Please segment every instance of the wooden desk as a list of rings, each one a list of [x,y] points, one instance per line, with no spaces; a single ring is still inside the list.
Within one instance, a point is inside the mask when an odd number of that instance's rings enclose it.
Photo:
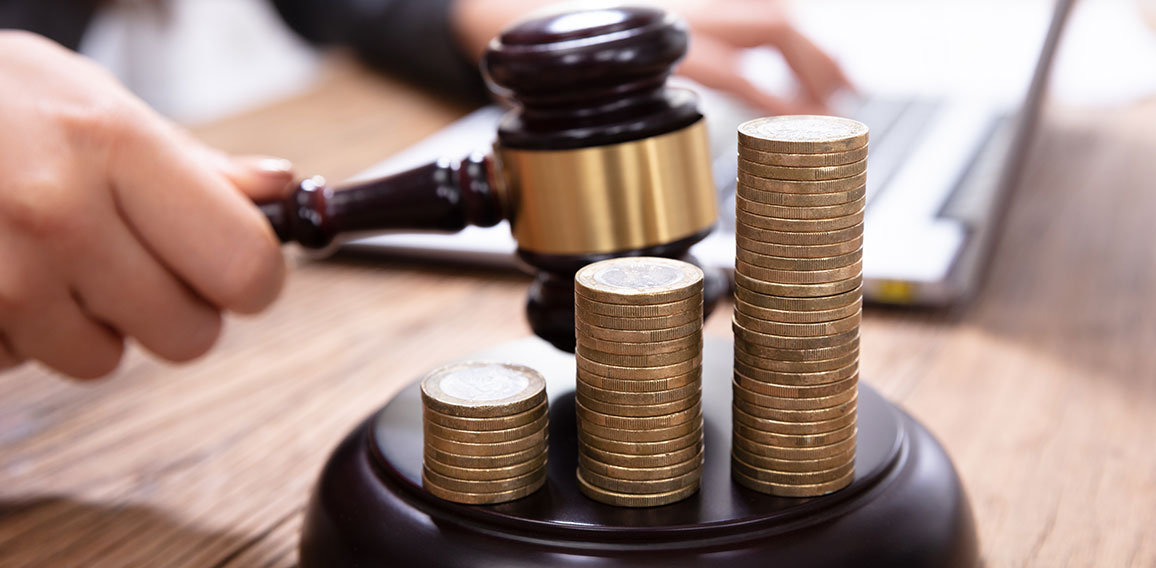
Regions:
[[[0,565],[9,566],[292,566],[303,503],[327,453],[353,424],[427,369],[458,356],[530,333],[521,316],[527,278],[515,274],[398,262],[311,262],[298,258],[281,302],[260,318],[232,318],[220,345],[207,358],[183,367],[159,364],[133,349],[116,378],[90,384],[67,383],[32,367],[0,375]],[[1005,233],[984,294],[970,309],[951,314],[871,309],[864,320],[863,377],[922,420],[946,445],[965,479],[978,519],[984,554],[990,565],[1156,566],[1156,248],[1153,235],[1156,196],[1156,103],[1104,114],[1049,109],[1010,210]],[[302,172],[320,172],[338,180],[447,124],[464,110],[364,72],[343,70],[315,92],[198,130],[198,135],[230,151],[278,153],[298,162]],[[729,334],[728,307],[709,321],[709,333]]]

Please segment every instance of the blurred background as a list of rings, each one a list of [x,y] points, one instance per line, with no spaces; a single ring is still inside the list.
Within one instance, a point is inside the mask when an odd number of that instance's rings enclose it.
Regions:
[[[721,90],[712,90],[684,77],[676,82],[697,91],[708,128],[721,215],[718,230],[691,250],[705,265],[733,269],[737,125],[761,115],[826,112],[861,120],[872,129],[871,174],[868,178],[864,260],[864,296],[870,302],[901,305],[956,306],[977,295],[1007,197],[1014,189],[1045,103],[1093,112],[1124,107],[1156,94],[1156,0],[1087,0],[1073,3],[1044,0],[995,1],[833,0],[763,3],[740,0],[712,5],[696,0],[672,0],[655,4],[686,14],[692,32],[690,53],[682,66],[690,77]],[[273,2],[265,0],[113,1],[82,40],[81,50],[115,71],[134,91],[164,113],[190,126],[213,122],[325,84],[327,75],[350,61],[305,43],[282,22]],[[516,263],[510,229],[504,224],[492,229],[469,228],[456,235],[389,235],[354,241],[343,250],[513,268]],[[381,175],[490,147],[502,109],[496,106],[479,111],[423,140],[367,157],[345,174]],[[476,78],[423,55],[433,45],[413,45],[429,36],[401,40],[396,29],[348,32],[380,44],[388,54],[379,62],[387,73],[408,72],[443,87],[431,101],[456,93],[470,105],[480,105]],[[775,41],[728,40],[745,34],[742,19],[773,23],[783,14],[800,32],[836,60],[856,92],[839,91],[820,108],[807,102],[824,64],[794,53],[799,69],[791,69]],[[468,30],[498,29],[485,18],[504,20],[550,2],[528,2],[463,14],[465,8],[451,12],[458,43],[478,55]],[[306,25],[314,36],[344,25],[312,13]],[[1058,49],[1044,40],[1059,37]],[[718,5],[718,16],[703,8]],[[591,2],[566,2],[576,8]]]
[[[1156,0],[1078,0],[1066,26],[1048,84],[1042,127],[1037,130],[985,289],[966,311],[870,309],[863,321],[862,377],[929,427],[948,449],[970,493],[988,566],[1155,566],[1156,460],[1150,437],[1156,426],[1156,260],[1151,243],[1156,147]],[[31,365],[0,376],[0,566],[247,566],[294,566],[302,506],[327,454],[350,428],[404,385],[437,364],[529,334],[521,316],[527,280],[517,273],[401,262],[296,262],[282,300],[261,318],[233,318],[215,352],[191,365],[164,364],[133,347],[113,379],[84,385],[59,380]],[[267,0],[107,0],[84,36],[80,50],[108,67],[139,96],[213,145],[235,152],[267,152],[293,159],[305,174],[320,172],[339,180],[398,153],[470,111],[360,69],[352,80],[348,54],[311,46],[288,28]],[[805,0],[789,3],[796,25],[836,57],[860,89],[871,94],[971,100],[1002,104],[1021,95],[1032,76],[1053,5],[1048,0]],[[776,51],[754,48],[741,57],[742,72],[766,90],[784,95],[798,88]],[[709,334],[730,333],[728,313],[710,319]],[[728,95],[703,92],[708,102]]]
[[[182,122],[195,124],[221,118],[306,89],[321,79],[325,63],[319,52],[286,27],[270,3],[263,0],[120,0],[100,12],[84,38],[80,50],[113,70],[132,90],[162,112]],[[1022,91],[1038,55],[1039,39],[1047,29],[1052,2],[1045,0],[881,0],[870,2],[843,0],[788,1],[798,27],[841,61],[856,85],[875,94],[923,92],[928,95],[966,95],[1005,99]],[[1048,95],[1061,104],[1108,107],[1122,105],[1156,92],[1156,0],[1083,0],[1077,3],[1059,50]],[[772,91],[785,92],[796,87],[777,52],[758,48],[750,53],[744,69],[753,80]]]

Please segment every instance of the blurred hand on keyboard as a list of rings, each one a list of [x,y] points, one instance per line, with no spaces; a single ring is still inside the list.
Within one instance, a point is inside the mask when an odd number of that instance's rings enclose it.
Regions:
[[[733,94],[759,109],[774,114],[828,114],[833,97],[842,92],[854,89],[836,61],[793,26],[782,3],[768,0],[729,0],[710,2],[689,0],[664,2],[663,6],[685,17],[691,29],[691,41],[688,56],[678,69],[680,73],[706,86]],[[802,86],[797,96],[780,96],[766,92],[741,74],[739,59],[745,50],[757,47],[770,47],[779,51]]]
[[[774,0],[662,0],[651,3],[683,17],[688,23],[691,33],[689,53],[676,71],[706,86],[735,95],[762,112],[773,114],[829,114],[833,96],[840,92],[853,90],[849,81],[835,60],[793,26],[782,3]],[[507,0],[500,2],[485,0],[455,0],[451,15],[465,53],[474,60],[479,60],[488,43],[504,26],[541,8],[556,4],[548,0]],[[741,74],[739,59],[747,49],[768,46],[781,53],[802,87],[798,96],[775,96],[756,86]],[[583,3],[575,2],[572,7],[579,8]]]

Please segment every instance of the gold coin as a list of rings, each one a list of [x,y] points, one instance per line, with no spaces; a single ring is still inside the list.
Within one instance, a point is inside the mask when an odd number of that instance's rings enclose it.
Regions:
[[[457,491],[471,493],[494,493],[512,490],[534,484],[541,478],[546,477],[546,468],[544,463],[539,468],[513,478],[494,480],[464,480],[442,475],[423,466],[423,477],[439,487],[451,491]]]
[[[703,452],[703,445],[700,441],[693,445],[674,451],[665,453],[648,455],[625,454],[605,451],[589,446],[579,446],[579,453],[608,465],[613,465],[626,468],[632,467],[641,468],[651,468],[671,466],[691,460]]]
[[[741,264],[751,267],[756,267],[755,271],[764,270],[787,272],[801,272],[830,271],[862,263],[862,248],[840,255],[829,257],[799,258],[785,257],[778,257],[748,250],[736,245],[734,251],[736,265]],[[786,282],[799,282],[798,275],[794,279]],[[785,280],[770,280],[774,282],[782,282]]]
[[[733,421],[732,430],[734,434],[752,442],[774,446],[791,448],[796,447],[810,447],[825,446],[843,441],[855,434],[857,426],[854,422],[834,431],[816,434],[784,434],[752,428],[738,421]]]
[[[548,413],[548,402],[543,400],[540,404],[529,410],[516,414],[507,416],[490,418],[473,418],[452,416],[439,413],[427,407],[423,408],[423,419],[427,422],[450,428],[474,432],[497,430],[504,430],[532,423]]]
[[[536,447],[541,448],[547,443],[548,435],[548,428],[544,428],[523,438],[502,442],[474,443],[449,440],[435,436],[427,432],[424,436],[424,445],[446,452],[469,456],[488,456],[509,454]]]
[[[842,454],[856,447],[857,437],[853,435],[840,441],[821,446],[799,447],[784,447],[758,443],[749,440],[736,433],[732,437],[732,446],[738,448],[742,448],[746,453],[780,459],[818,459]]]
[[[866,211],[862,209],[839,217],[827,218],[799,219],[782,218],[755,214],[738,209],[736,213],[736,219],[738,223],[756,229],[786,233],[815,233],[837,231],[847,229],[863,223]]]
[[[613,329],[637,331],[647,331],[678,327],[697,322],[702,322],[703,318],[702,307],[700,303],[694,309],[662,316],[652,317],[615,317],[585,311],[576,306],[576,318],[591,326]]]
[[[744,342],[739,342],[738,346],[745,354],[755,357],[777,361],[787,361],[798,362],[828,360],[845,356],[858,351],[859,347],[859,340],[857,336],[845,343],[838,345],[814,348],[792,349],[775,348]]]
[[[839,369],[858,362],[858,349],[846,355],[823,360],[789,361],[767,358],[762,358],[750,355],[741,349],[741,343],[736,341],[736,348],[734,352],[735,363],[741,362],[745,367],[751,367],[768,371],[774,371],[786,373],[814,373]]]
[[[701,330],[703,323],[699,320],[677,327],[655,330],[631,330],[609,329],[590,325],[577,318],[575,324],[576,335],[610,341],[638,343],[668,341],[692,335]]]
[[[841,359],[845,356],[858,353],[860,333],[857,328],[824,336],[805,336],[801,337],[783,336],[748,329],[736,321],[732,321],[735,349],[744,353],[738,360],[762,369],[773,371],[810,372],[833,370],[827,368],[806,370],[789,366],[779,368],[775,363],[818,361],[830,359]]]
[[[697,483],[687,487],[666,493],[646,494],[631,494],[608,491],[593,486],[583,479],[581,471],[576,474],[580,491],[590,499],[607,505],[623,507],[652,507],[665,505],[677,502],[685,499],[697,492],[699,487]]]
[[[854,471],[849,472],[843,477],[830,482],[801,485],[780,484],[776,483],[759,481],[749,477],[732,468],[732,479],[740,485],[753,491],[776,496],[797,498],[816,497],[835,492],[850,485],[854,479]]]
[[[849,331],[859,327],[861,319],[861,311],[841,319],[832,321],[811,323],[791,323],[765,320],[749,316],[744,313],[735,311],[733,320],[747,330],[789,337],[805,337],[828,336]]]
[[[668,378],[650,379],[619,379],[602,377],[579,368],[577,372],[578,381],[583,385],[605,391],[642,394],[668,391],[685,387],[693,383],[697,385],[701,378],[701,368],[696,368],[684,374]]]
[[[642,405],[661,404],[684,400],[688,397],[700,392],[701,382],[697,381],[675,388],[659,391],[639,392],[621,391],[605,389],[589,385],[583,379],[580,373],[576,382],[576,394],[586,401],[596,400],[609,404],[634,405]]]
[[[633,405],[606,402],[579,395],[579,399],[585,407],[593,411],[608,415],[628,417],[647,417],[660,416],[675,413],[687,409],[699,402],[701,398],[701,391],[696,389],[692,394],[683,399],[669,402]]]
[[[732,327],[737,340],[744,345],[757,345],[777,349],[795,350],[800,349],[815,349],[843,345],[857,338],[859,334],[858,327],[824,336],[784,336],[756,330],[751,330],[738,320],[733,318]],[[752,354],[759,355],[751,350],[747,351]]]
[[[637,429],[627,429],[604,426],[585,421],[578,422],[579,433],[594,435],[610,440],[628,442],[644,443],[665,441],[681,437],[702,428],[703,421],[701,413],[688,420],[668,427]]]
[[[790,422],[812,422],[835,419],[839,417],[855,411],[857,406],[857,389],[856,394],[846,401],[833,406],[817,409],[808,409],[796,410],[772,408],[758,405],[737,395],[732,399],[733,407],[755,417]]]
[[[582,268],[575,274],[575,290],[577,294],[594,301],[618,304],[648,304],[667,303],[702,295],[704,276],[702,270],[691,264],[673,259],[653,257],[621,257],[596,262]]]
[[[787,284],[768,282],[752,278],[740,272],[736,271],[734,275],[736,286],[741,286],[757,293],[789,297],[817,297],[828,296],[850,291],[861,286],[863,276],[859,275],[835,282],[815,284]]]
[[[736,210],[736,219],[738,223],[755,228],[786,232],[820,232],[844,229],[860,224],[864,221],[865,212],[862,208],[856,211],[837,217],[800,220],[759,215],[739,209]]]
[[[795,485],[822,483],[833,481],[841,478],[855,469],[853,461],[829,469],[811,472],[785,472],[759,468],[743,461],[739,456],[732,453],[732,468],[736,469],[746,477],[761,481]]]
[[[853,448],[844,453],[823,458],[804,460],[786,460],[751,454],[737,447],[732,449],[732,454],[737,455],[746,463],[761,468],[787,472],[807,472],[820,471],[855,462],[855,449]]]
[[[827,166],[848,164],[864,160],[868,154],[868,149],[866,145],[844,152],[818,153],[796,153],[766,152],[740,145],[738,149],[738,156],[749,161],[762,164],[799,167]]]
[[[699,428],[683,436],[674,439],[651,442],[638,442],[613,440],[600,437],[582,430],[578,431],[578,438],[580,443],[608,452],[641,455],[667,453],[679,450],[694,444],[702,439],[702,430]]]
[[[738,335],[749,335],[750,332],[735,331],[734,350],[734,361],[743,363],[744,368],[752,367],[766,371],[791,372],[815,372],[839,369],[859,361],[859,334],[848,332],[811,339],[840,338],[843,344],[811,348],[783,348],[752,344]],[[772,338],[778,335],[767,335]]]
[[[701,355],[689,360],[664,366],[648,367],[634,367],[606,364],[589,360],[579,352],[575,357],[578,368],[586,372],[603,377],[613,379],[648,380],[672,378],[681,376],[700,368],[701,364]]]
[[[735,298],[753,306],[776,310],[809,311],[829,310],[844,307],[851,304],[861,304],[862,298],[861,289],[857,288],[849,291],[828,296],[801,298],[794,298],[764,294],[747,289],[736,287],[734,291]]]
[[[736,261],[741,261],[747,264],[760,267],[781,270],[802,271],[829,270],[849,266],[861,261],[862,257],[862,249],[858,249],[849,253],[830,257],[806,258],[778,257],[750,251],[736,246]]]
[[[802,386],[798,385],[788,385],[749,378],[740,369],[736,368],[733,374],[733,380],[747,390],[753,393],[782,397],[815,398],[833,395],[856,387],[858,383],[858,373],[854,372],[848,377],[836,381],[822,384]]]
[[[868,145],[869,129],[865,124],[854,120],[838,117],[815,115],[784,115],[754,119],[737,126],[739,145],[763,152],[780,152],[806,154],[847,152]]]
[[[588,470],[583,471],[583,477],[589,484],[604,490],[634,494],[649,494],[673,491],[691,485],[698,485],[702,474],[701,469],[696,469],[676,477],[652,480],[623,480],[601,475]]]
[[[867,177],[865,171],[846,177],[836,179],[816,180],[794,180],[778,179],[756,175],[744,170],[740,164],[737,176],[737,193],[748,199],[759,201],[763,200],[756,198],[758,193],[782,193],[816,195],[851,191],[865,185]]]
[[[503,503],[523,498],[539,490],[545,483],[547,479],[545,475],[528,485],[507,491],[492,493],[473,493],[453,491],[440,487],[430,481],[423,473],[423,487],[431,494],[445,500],[458,503],[474,505],[482,505]]]
[[[858,299],[851,303],[841,307],[827,310],[810,310],[806,311],[788,310],[777,310],[755,306],[735,297],[734,302],[734,311],[748,317],[764,320],[788,323],[816,323],[834,321],[849,317],[861,311],[862,301]]]
[[[577,336],[577,345],[585,349],[608,354],[640,356],[638,355],[671,353],[694,348],[701,349],[702,341],[702,335],[701,330],[690,335],[670,340],[662,341],[636,343],[604,340],[581,335]]]
[[[514,478],[527,474],[540,468],[547,464],[547,451],[543,450],[538,456],[527,461],[508,466],[491,468],[466,468],[444,464],[428,457],[423,460],[425,467],[437,473],[451,478],[484,481]]]
[[[743,375],[755,381],[766,383],[772,383],[789,387],[810,387],[837,383],[857,375],[858,371],[858,363],[857,359],[846,366],[830,370],[809,372],[764,370],[736,360],[734,367],[735,373]]]
[[[487,362],[466,362],[445,366],[435,370],[422,379],[420,387],[424,406],[440,413],[459,417],[488,418],[517,414],[535,407],[546,399],[545,380],[536,370],[521,365]]]
[[[700,450],[696,455],[687,460],[669,465],[654,467],[626,467],[608,464],[593,458],[579,450],[578,459],[579,467],[586,471],[592,471],[605,476],[628,480],[646,480],[663,479],[677,476],[702,468],[704,461],[704,453]],[[701,444],[701,432],[691,444]],[[678,450],[692,447],[688,445]]]
[[[740,422],[749,427],[765,431],[786,434],[818,434],[837,430],[851,424],[856,423],[856,415],[854,411],[834,419],[815,422],[791,422],[759,418],[748,414],[736,407],[732,407],[732,417],[734,421]]]
[[[736,235],[744,237],[747,241],[755,241],[766,244],[772,244],[796,246],[816,246],[842,243],[861,236],[863,232],[863,222],[851,226],[834,230],[826,231],[803,232],[781,231],[758,228],[745,223],[739,223],[736,227]]]
[[[464,442],[479,443],[505,442],[522,438],[534,433],[546,427],[548,420],[548,416],[543,414],[540,418],[526,425],[500,430],[491,430],[473,431],[446,427],[426,420],[423,425],[424,432],[447,440]]]
[[[846,203],[818,206],[793,206],[777,205],[753,201],[741,196],[736,195],[736,212],[741,211],[765,217],[784,219],[807,220],[816,220],[837,218],[852,215],[864,209],[866,201],[864,196]]]
[[[790,193],[760,190],[739,185],[736,191],[737,199],[768,205],[788,207],[826,207],[844,205],[865,199],[866,189],[865,185],[845,191],[835,191],[827,193]]]
[[[740,156],[738,160],[738,170],[753,175],[770,179],[800,181],[821,181],[841,179],[858,175],[867,171],[867,158],[848,164],[821,166],[786,166],[762,164],[745,159]]]
[[[645,305],[613,304],[592,300],[576,294],[575,299],[576,311],[583,314],[596,314],[609,317],[626,319],[641,318],[667,317],[673,314],[684,314],[688,312],[702,311],[702,298],[697,296],[671,302]]]
[[[581,400],[576,400],[576,410],[578,419],[588,423],[613,428],[620,428],[628,430],[641,430],[653,428],[668,428],[692,420],[701,413],[701,404],[697,401],[687,408],[682,410],[661,416],[631,417],[606,414],[592,410],[586,407]]]
[[[499,468],[520,464],[532,459],[544,451],[542,446],[532,446],[522,450],[507,454],[474,456],[455,454],[425,445],[423,455],[426,460],[434,460],[450,466],[476,469]]]
[[[691,346],[678,351],[666,353],[655,353],[639,355],[623,355],[603,352],[585,347],[582,343],[578,343],[575,352],[590,361],[623,367],[647,368],[671,365],[701,357],[702,346],[701,338]]]
[[[791,397],[780,397],[753,392],[743,387],[735,381],[733,385],[733,397],[742,399],[747,403],[762,407],[786,410],[817,410],[829,408],[845,403],[856,396],[857,388],[853,386],[841,392],[826,396],[809,398]]]
[[[743,368],[751,368],[782,373],[817,373],[821,371],[829,371],[842,368],[857,362],[859,353],[858,347],[854,347],[851,351],[843,355],[835,356],[825,359],[814,359],[798,357],[804,360],[791,360],[786,357],[761,357],[749,354],[744,348],[743,342],[736,340],[734,354],[734,362],[743,364]]]
[[[795,258],[823,258],[843,255],[857,251],[862,247],[863,239],[862,234],[849,240],[837,243],[813,245],[792,245],[761,242],[736,233],[736,245],[751,252],[771,256]]]
[[[784,284],[821,284],[838,282],[861,275],[862,271],[862,262],[858,261],[846,266],[832,269],[820,270],[812,270],[790,269],[786,270],[772,269],[752,265],[737,259],[735,270],[755,280]]]

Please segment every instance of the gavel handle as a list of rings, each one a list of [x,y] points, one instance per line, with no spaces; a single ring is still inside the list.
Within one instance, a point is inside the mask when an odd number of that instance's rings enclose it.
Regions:
[[[468,225],[491,226],[504,219],[501,199],[493,182],[493,161],[487,156],[475,154],[461,160],[443,160],[391,175],[341,187],[331,187],[320,177],[305,178],[292,193],[283,198],[257,203],[269,221],[281,242],[294,242],[309,248],[323,248],[339,237],[353,233],[408,231],[459,231]]]

